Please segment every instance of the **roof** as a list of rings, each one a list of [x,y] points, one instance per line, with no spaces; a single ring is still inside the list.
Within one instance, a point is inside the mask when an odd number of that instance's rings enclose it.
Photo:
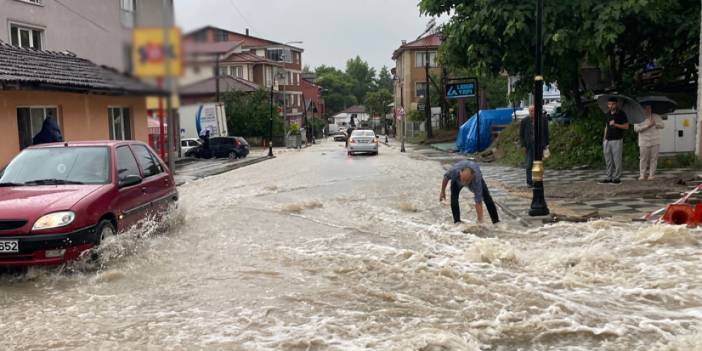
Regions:
[[[442,43],[441,37],[439,33],[434,33],[418,39],[414,41],[404,44],[394,51],[393,55],[393,59],[398,58],[399,54],[406,50],[419,49],[435,49],[439,47]]]
[[[216,95],[216,80],[214,76],[200,81],[183,86],[178,89],[181,96],[195,95]],[[248,92],[256,91],[259,87],[258,85],[252,82],[242,79],[227,75],[225,76],[219,77],[220,87],[220,92],[223,93],[231,91]]]
[[[348,108],[337,113],[338,114],[336,115],[345,113],[348,114],[352,114],[356,113],[357,114],[361,113],[366,113],[366,107],[362,105],[355,105]]]
[[[167,95],[166,92],[156,87],[142,82],[131,76],[121,73],[114,69],[96,64],[86,59],[80,58],[70,53],[63,53],[15,47],[0,41],[0,89],[20,89],[64,91],[113,95]]]
[[[239,37],[243,40],[243,46],[249,48],[270,46],[272,45],[279,46],[283,46],[302,52],[304,51],[304,49],[274,41],[257,37],[236,32],[213,26],[209,25],[188,32],[184,34],[184,37],[188,37],[193,36],[197,33],[201,31],[211,29],[224,31],[228,33],[233,34]]]
[[[183,45],[184,52],[186,55],[199,54],[224,54],[230,52],[243,43],[243,41],[226,41],[224,42],[204,42],[200,43],[196,42],[185,42]]]
[[[220,61],[222,62],[233,63],[258,63],[276,65],[282,65],[282,63],[271,60],[266,58],[267,57],[262,57],[250,52],[243,52],[239,53],[235,53]]]

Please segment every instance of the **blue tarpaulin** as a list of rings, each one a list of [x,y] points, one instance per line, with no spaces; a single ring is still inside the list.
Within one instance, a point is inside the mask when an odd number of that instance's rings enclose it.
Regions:
[[[491,110],[480,110],[480,147],[477,146],[477,113],[470,117],[467,122],[462,125],[459,129],[456,141],[456,146],[459,152],[466,153],[473,153],[484,150],[492,143],[491,126],[496,125],[511,124],[513,111],[510,107]]]

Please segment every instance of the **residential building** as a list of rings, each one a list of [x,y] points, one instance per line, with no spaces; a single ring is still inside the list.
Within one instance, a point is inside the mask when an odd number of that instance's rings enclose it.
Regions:
[[[160,26],[164,18],[164,13],[172,19],[173,10],[171,5],[164,9],[162,0],[78,0],[64,1],[42,0],[0,0],[0,40],[16,46],[61,52],[67,50],[81,57],[101,65],[112,67],[120,71],[131,71],[131,51],[132,29],[136,27],[147,27]]]
[[[22,48],[0,42],[0,123],[3,127],[0,131],[0,167],[4,166],[20,150],[32,144],[32,139],[40,130],[45,118],[50,117],[57,119],[64,140],[84,140],[107,139],[117,140],[132,139],[148,142],[148,133],[145,96],[165,93],[153,87],[110,68],[98,65],[72,54]]]
[[[219,66],[220,74],[233,76],[251,81],[267,89],[277,82],[279,94],[285,106],[284,114],[289,123],[303,124],[303,101],[301,84],[302,62],[303,49],[277,42],[252,36],[247,31],[243,34],[211,26],[207,26],[190,32],[184,35],[184,41],[187,58],[185,75],[182,82],[186,84],[214,76],[214,67]]]
[[[260,88],[258,85],[247,80],[228,75],[219,77],[219,86],[217,86],[217,82],[215,77],[208,78],[183,86],[179,87],[180,102],[184,105],[188,105],[209,102],[217,102],[217,92],[237,91],[244,92],[253,92]]]
[[[394,105],[398,107],[403,107],[407,113],[412,110],[416,110],[419,102],[425,94],[427,87],[427,81],[425,63],[429,61],[430,70],[430,75],[440,75],[441,71],[438,61],[438,51],[441,44],[441,39],[439,33],[434,33],[411,42],[403,41],[401,46],[395,50],[392,57],[395,62],[395,66],[392,71],[395,77]]]
[[[309,77],[308,79],[302,79],[300,83],[303,99],[305,103],[305,107],[307,110],[307,115],[308,119],[313,118],[324,120],[325,110],[325,106],[324,101],[321,94],[322,87],[317,85],[313,83],[313,79],[308,81]]]

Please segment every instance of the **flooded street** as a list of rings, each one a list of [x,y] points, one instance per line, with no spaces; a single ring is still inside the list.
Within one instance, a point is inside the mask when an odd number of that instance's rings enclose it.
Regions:
[[[121,236],[101,247],[104,264],[98,269],[33,270],[22,276],[0,275],[0,350],[12,350],[440,350],[702,350],[702,247],[700,230],[599,221],[582,224],[559,224],[529,231],[502,213],[505,222],[496,226],[451,225],[450,207],[438,203],[442,169],[439,163],[415,159],[395,148],[381,147],[379,156],[347,156],[341,143],[327,142],[302,151],[285,151],[275,159],[181,186],[180,206],[164,233],[148,228]],[[466,190],[461,201],[464,217],[473,221],[475,213],[465,214],[472,198]]]

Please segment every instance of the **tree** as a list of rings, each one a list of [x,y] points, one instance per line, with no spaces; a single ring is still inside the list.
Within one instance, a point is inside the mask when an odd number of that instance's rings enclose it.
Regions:
[[[358,103],[358,100],[353,93],[353,83],[347,74],[333,67],[325,66],[321,66],[316,69],[316,84],[323,88],[322,95],[325,101],[326,109],[330,116],[346,108]]]
[[[388,90],[383,88],[375,91],[368,92],[364,99],[364,103],[368,111],[370,111],[371,115],[375,114],[379,114],[383,117],[392,110],[388,106],[393,100],[393,94]]]
[[[270,99],[270,92],[266,90],[260,89],[252,93],[236,92],[228,92],[223,94],[223,100],[225,104],[229,134],[249,137],[256,136],[260,136],[266,138],[270,136],[270,116],[271,112]],[[283,135],[284,127],[283,121],[275,107],[273,112],[274,126],[274,135]]]
[[[362,103],[367,92],[374,89],[375,78],[376,74],[375,69],[370,67],[367,62],[361,59],[360,56],[356,56],[356,57],[347,61],[346,66],[346,74],[351,78],[353,86],[352,91],[358,102]]]
[[[312,73],[311,69],[309,65],[304,65],[302,71],[302,73]]]
[[[696,80],[696,63],[699,45],[700,2],[696,0],[611,0],[606,2],[587,0],[551,1],[545,4],[544,37],[544,77],[547,82],[556,82],[566,98],[575,102],[579,111],[584,111],[581,101],[583,77],[580,70],[585,64],[600,67],[609,77],[611,89],[624,93],[634,93],[642,87],[635,79],[646,65],[655,64],[664,68],[663,86],[682,77],[689,81]],[[535,3],[515,0],[492,1],[488,0],[420,0],[419,6],[422,13],[428,15],[452,14],[452,18],[442,29],[443,35],[442,56],[444,61],[473,70],[476,75],[496,75],[503,72],[527,78],[520,81],[516,89],[523,94],[531,90],[534,71]]]
[[[388,70],[387,66],[383,66],[379,72],[378,77],[376,81],[376,85],[378,89],[385,89],[389,91],[393,91],[394,87],[394,82],[389,70]]]

